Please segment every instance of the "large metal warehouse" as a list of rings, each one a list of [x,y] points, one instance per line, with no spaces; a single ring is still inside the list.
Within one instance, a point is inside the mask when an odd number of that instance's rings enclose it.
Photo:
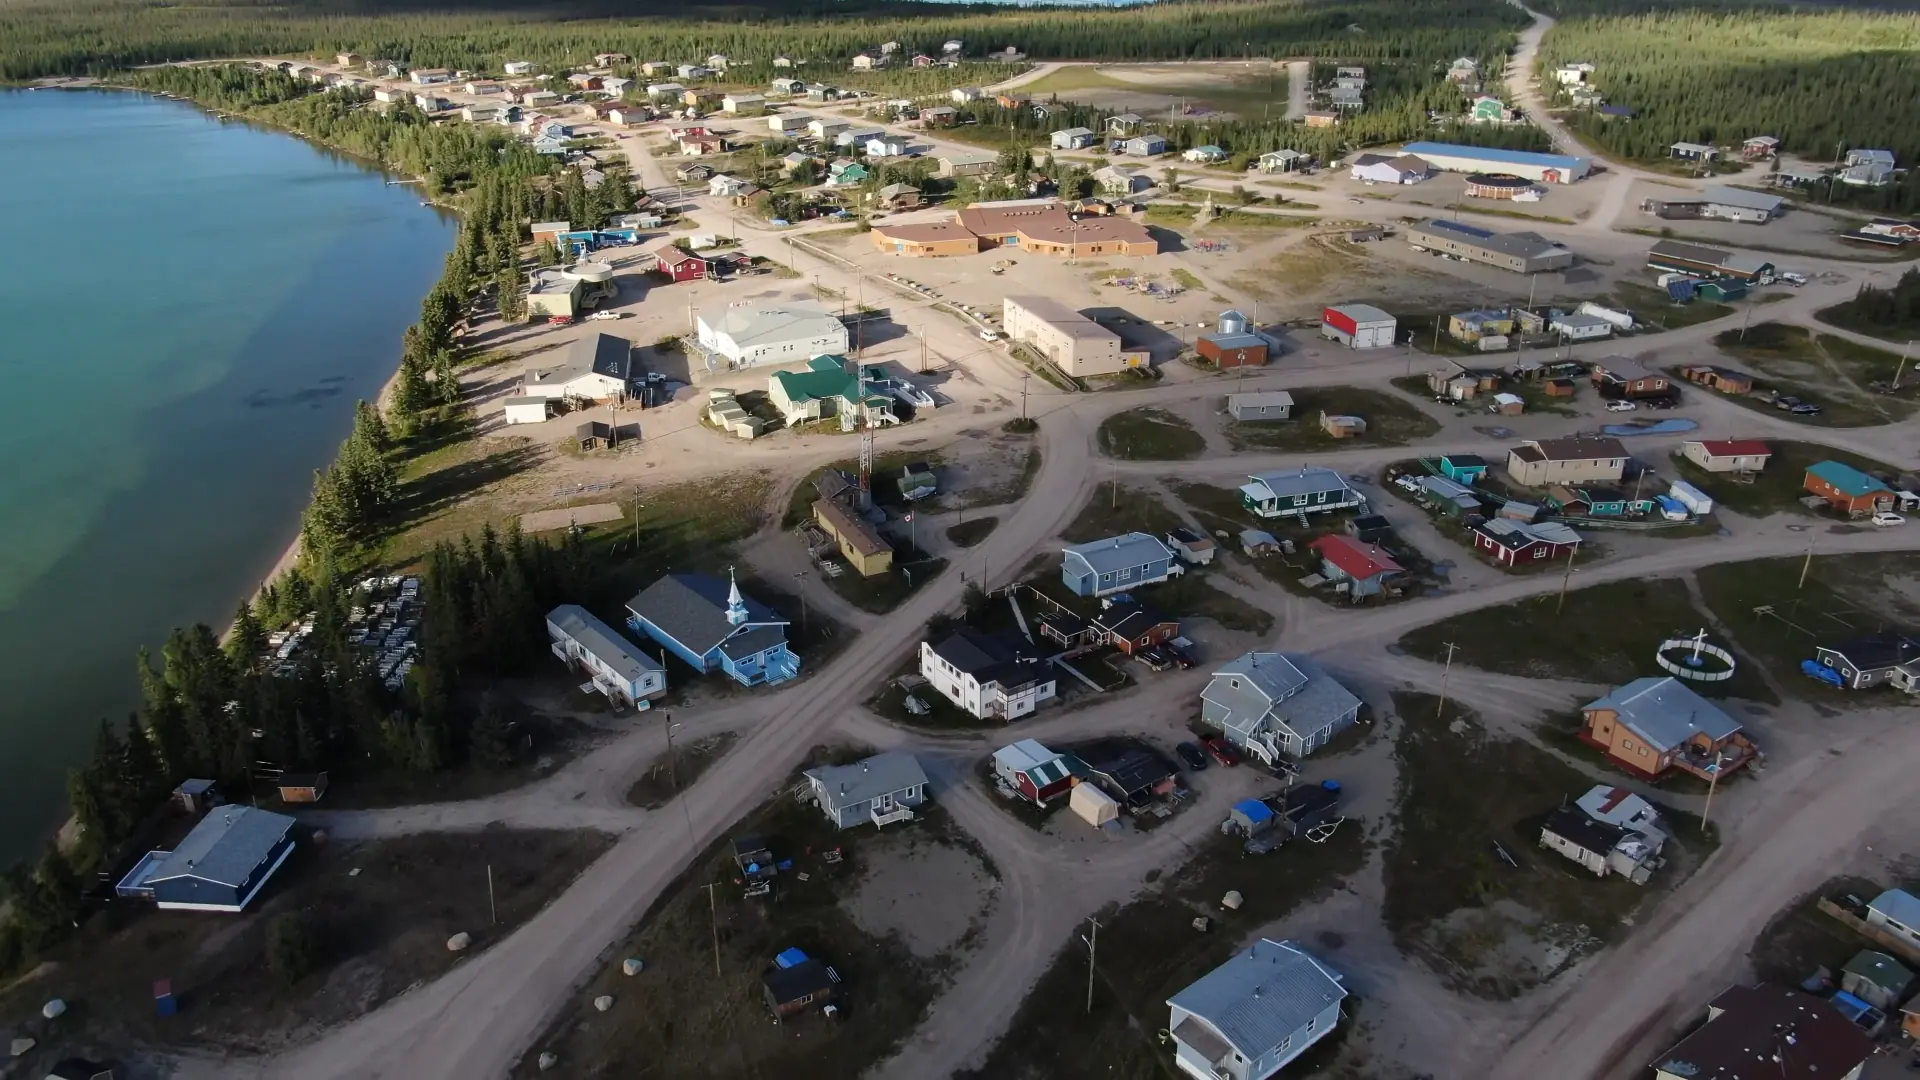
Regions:
[[[1393,315],[1375,306],[1364,304],[1346,304],[1326,307],[1323,312],[1321,332],[1323,336],[1355,349],[1389,347],[1395,344],[1397,323]]]
[[[1416,247],[1458,256],[1465,259],[1525,274],[1565,269],[1574,262],[1572,252],[1537,234],[1527,232],[1504,234],[1449,220],[1433,219],[1409,228],[1405,235],[1408,243]]]
[[[1754,284],[1771,284],[1775,274],[1774,264],[1757,255],[1668,240],[1664,240],[1653,245],[1648,254],[1647,265],[1651,270],[1675,272],[1706,279],[1732,279]]]
[[[1570,183],[1586,177],[1591,165],[1589,159],[1573,156],[1420,141],[1407,144],[1397,152],[1403,155],[1416,155],[1437,170],[1473,173],[1505,173],[1544,183]]]

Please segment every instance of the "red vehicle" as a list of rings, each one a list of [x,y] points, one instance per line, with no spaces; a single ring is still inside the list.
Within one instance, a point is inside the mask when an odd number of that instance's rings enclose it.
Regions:
[[[548,318],[549,325],[556,326],[568,326],[573,324],[575,320],[572,316],[556,315]]]
[[[1202,745],[1211,756],[1222,766],[1233,766],[1239,763],[1239,756],[1233,746],[1222,738],[1216,736],[1203,740]]]

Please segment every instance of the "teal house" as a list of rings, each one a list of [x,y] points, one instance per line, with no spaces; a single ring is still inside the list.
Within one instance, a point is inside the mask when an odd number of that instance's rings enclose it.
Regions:
[[[1482,457],[1472,454],[1450,454],[1440,458],[1439,464],[1441,475],[1462,485],[1471,486],[1477,483],[1489,470],[1489,465]]]

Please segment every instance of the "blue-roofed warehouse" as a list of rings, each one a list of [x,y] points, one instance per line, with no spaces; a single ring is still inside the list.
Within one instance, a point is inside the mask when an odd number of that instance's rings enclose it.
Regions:
[[[117,885],[116,894],[127,899],[151,899],[159,909],[237,912],[244,910],[294,850],[293,818],[247,806],[224,806],[211,810],[172,851],[150,851]]]
[[[1570,183],[1586,177],[1592,163],[1586,158],[1564,155],[1419,141],[1405,145],[1398,153],[1404,155],[1416,155],[1436,169],[1461,172],[1501,172],[1544,183]]]

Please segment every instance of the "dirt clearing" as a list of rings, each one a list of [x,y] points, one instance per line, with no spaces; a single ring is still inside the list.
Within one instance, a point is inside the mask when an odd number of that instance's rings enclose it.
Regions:
[[[994,881],[988,868],[970,852],[940,838],[924,839],[913,833],[903,833],[906,842],[882,848],[870,854],[866,877],[842,905],[860,929],[875,937],[896,937],[918,957],[931,960],[956,947],[982,924],[990,908]]]

